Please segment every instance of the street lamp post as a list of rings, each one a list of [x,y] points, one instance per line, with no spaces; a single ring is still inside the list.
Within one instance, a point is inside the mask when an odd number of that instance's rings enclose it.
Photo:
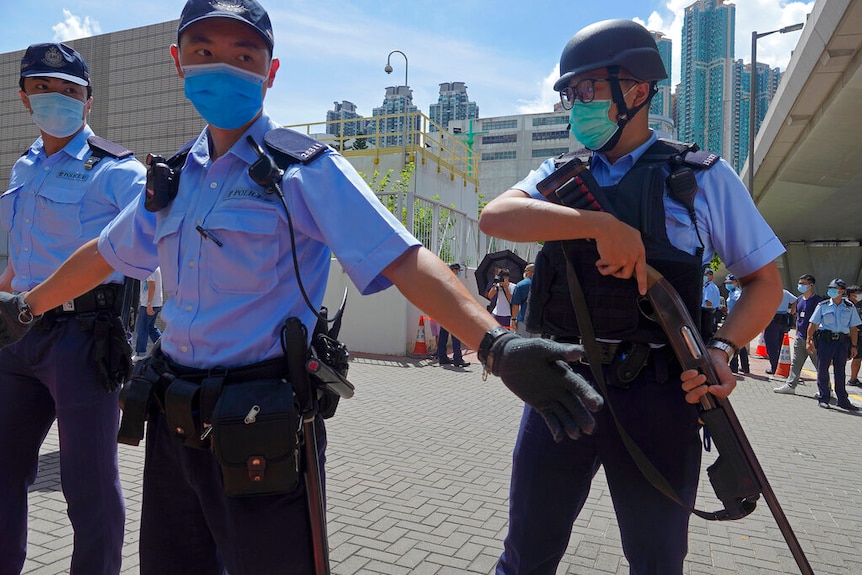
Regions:
[[[407,159],[407,127],[409,120],[407,105],[408,75],[408,59],[405,53],[399,50],[392,50],[387,57],[387,63],[383,70],[390,75],[393,71],[390,61],[392,54],[397,53],[404,57],[405,63],[405,79],[404,84],[405,88],[404,101],[404,120],[402,128],[402,176],[406,169]],[[399,192],[396,200],[398,213],[397,217],[400,219],[403,213],[402,202],[402,194]],[[407,228],[412,234],[413,228],[412,213],[406,219]],[[412,201],[408,203],[412,210]]]
[[[753,197],[754,193],[754,173],[755,167],[754,160],[755,138],[756,134],[755,129],[757,113],[757,39],[776,33],[782,34],[799,30],[803,28],[804,23],[798,23],[779,29],[762,33],[755,31],[752,32],[751,48],[751,68],[750,72],[749,109],[749,139],[748,162],[748,186],[749,192]]]

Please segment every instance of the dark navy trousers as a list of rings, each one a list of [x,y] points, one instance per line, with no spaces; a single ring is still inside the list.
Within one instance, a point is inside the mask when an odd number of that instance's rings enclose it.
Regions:
[[[764,330],[764,342],[770,362],[770,366],[773,373],[777,368],[778,363],[780,356],[780,352],[783,342],[784,335],[790,331],[787,322],[788,314],[776,314],[773,319]]]
[[[74,546],[71,563],[71,575],[115,575],[120,572],[124,531],[125,511],[118,471],[117,445],[116,441],[119,412],[116,393],[107,393],[99,382],[99,375],[92,357],[92,332],[82,332],[78,320],[69,317],[57,320],[51,328],[38,324],[19,342],[0,351],[0,575],[19,575],[25,559],[28,523],[28,490],[37,476],[40,447],[56,418],[58,424],[62,490],[68,506],[67,512],[74,531]]]
[[[620,529],[623,551],[629,562],[631,575],[681,575],[687,550],[689,512],[656,490],[640,472],[621,440],[607,405],[596,415],[597,427],[593,435],[555,443],[541,416],[529,406],[525,408],[514,451],[510,495],[509,529],[496,575],[553,575],[566,549],[574,522],[586,501],[593,478],[600,466],[604,468]],[[678,375],[663,383],[657,383],[652,367],[648,365],[629,390],[610,387],[608,401],[613,407],[627,432],[677,491],[682,500],[693,506],[696,495],[701,456],[701,445],[696,407],[685,402]],[[591,381],[588,366],[577,366],[575,370]]]
[[[817,382],[820,395],[819,401],[829,403],[831,396],[829,369],[830,363],[832,364],[836,399],[840,402],[847,401],[849,398],[846,389],[845,369],[849,353],[849,347],[850,343],[848,334],[843,341],[835,340],[825,337],[820,338],[816,348],[817,364]]]
[[[224,494],[220,469],[211,451],[185,447],[168,431],[164,414],[148,420],[144,475],[140,543],[141,575],[280,575],[314,575],[309,513],[304,479],[300,479],[300,485],[289,494],[243,497],[229,497]],[[326,439],[323,421],[319,416],[316,423],[321,474],[323,481]]]
[[[438,361],[443,362],[448,359],[447,350],[448,340],[451,334],[453,355],[452,362],[459,363],[463,362],[461,344],[460,340],[449,332],[444,327],[440,326],[438,338],[438,344],[437,353]]]

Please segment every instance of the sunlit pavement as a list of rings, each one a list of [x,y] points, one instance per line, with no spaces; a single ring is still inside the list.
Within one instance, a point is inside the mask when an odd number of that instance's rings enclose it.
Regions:
[[[336,417],[328,422],[328,517],[333,574],[491,574],[506,531],[508,485],[511,453],[522,405],[493,375],[485,383],[473,353],[464,357],[473,364],[466,368],[442,367],[427,359],[354,357],[349,374],[357,390],[355,398],[342,402]],[[771,390],[780,384],[765,374],[766,359],[751,359],[752,373],[744,375],[732,397],[733,405],[815,573],[819,575],[859,574],[859,553],[862,548],[862,464],[859,453],[862,417],[834,406],[829,410],[817,408],[814,374],[807,370],[795,395],[778,395]],[[783,575],[799,572],[767,507],[762,501],[751,515],[739,521],[716,523],[692,517],[686,573],[723,575],[736,574]],[[73,539],[60,486],[57,432],[53,429],[42,449],[39,477],[30,495],[30,547],[25,573],[42,574],[68,573]],[[621,553],[618,530],[604,477],[600,470],[587,503],[576,524],[558,574],[628,574],[628,565]],[[138,574],[137,540],[140,512],[143,447],[119,446],[127,512],[123,574]],[[720,509],[704,471],[701,480],[698,507],[709,510]],[[856,405],[862,405],[861,388],[848,388]],[[714,460],[714,454],[705,454],[704,468]]]

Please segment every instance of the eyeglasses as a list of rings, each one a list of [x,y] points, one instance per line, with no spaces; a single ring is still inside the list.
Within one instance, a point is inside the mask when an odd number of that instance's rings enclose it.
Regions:
[[[568,86],[559,92],[562,105],[565,110],[570,110],[573,106],[575,99],[585,103],[592,102],[595,98],[595,82],[610,82],[612,78],[587,78],[578,82],[573,86]],[[641,81],[631,78],[617,78],[621,82],[631,82],[638,83]]]

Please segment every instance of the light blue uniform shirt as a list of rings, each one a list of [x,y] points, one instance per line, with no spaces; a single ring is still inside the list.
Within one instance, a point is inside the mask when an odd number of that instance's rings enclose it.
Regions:
[[[854,306],[845,304],[842,299],[837,306],[830,297],[817,305],[810,318],[810,324],[819,325],[818,330],[827,330],[840,333],[849,334],[850,328],[859,326],[862,322]]]
[[[93,153],[86,139],[94,133],[87,125],[61,150],[48,157],[41,136],[32,144],[27,153],[18,159],[11,172],[10,187],[0,198],[0,217],[9,235],[9,255],[15,274],[11,288],[17,292],[29,290],[43,281],[83,244],[97,237],[102,230],[125,206],[134,201],[144,188],[146,171],[143,165],[132,157],[119,160],[106,155],[88,171],[84,165]],[[115,272],[106,282],[122,283],[123,275]]]
[[[716,251],[729,271],[740,278],[756,271],[771,262],[786,250],[755,207],[747,190],[730,165],[722,159],[710,169],[694,170],[699,188],[695,200],[697,223],[704,245],[703,264],[708,263]],[[666,226],[668,237],[672,245],[690,254],[695,254],[700,244],[685,207],[665,194]],[[611,165],[604,154],[598,153],[593,155],[591,171],[600,186],[612,186],[618,183],[657,138],[654,133],[649,140]],[[555,170],[552,158],[548,160],[512,188],[521,190],[538,199],[545,199],[535,185]]]
[[[298,316],[311,333],[317,320],[304,302],[296,281],[286,214],[276,194],[268,194],[248,176],[247,170],[258,158],[246,140],[248,134],[261,144],[267,132],[279,126],[264,113],[226,154],[214,161],[209,156],[208,132],[206,128],[192,146],[181,175],[178,194],[173,203],[156,215],[145,210],[142,199],[130,206],[101,233],[99,251],[115,269],[142,279],[160,265],[167,299],[161,312],[167,326],[162,336],[162,349],[172,360],[187,367],[202,368],[247,365],[282,355],[279,339],[280,328],[288,317]],[[285,173],[282,186],[293,221],[302,282],[316,310],[321,305],[326,286],[332,249],[355,285],[364,295],[376,292],[392,285],[380,272],[409,249],[420,243],[390,214],[348,162],[337,153],[329,149],[307,166],[293,165]],[[222,246],[195,230],[198,225],[221,242]]]
[[[712,281],[708,281],[703,288],[702,306],[701,307],[714,310],[718,309],[720,302],[720,292],[716,284]],[[711,306],[707,306],[707,302],[711,302]]]
[[[778,314],[785,314],[789,313],[789,309],[792,304],[797,300],[797,296],[786,290],[783,290],[782,299],[780,303],[776,312]]]
[[[738,287],[732,291],[730,291],[727,300],[727,305],[728,313],[730,313],[742,294],[742,289]]]

